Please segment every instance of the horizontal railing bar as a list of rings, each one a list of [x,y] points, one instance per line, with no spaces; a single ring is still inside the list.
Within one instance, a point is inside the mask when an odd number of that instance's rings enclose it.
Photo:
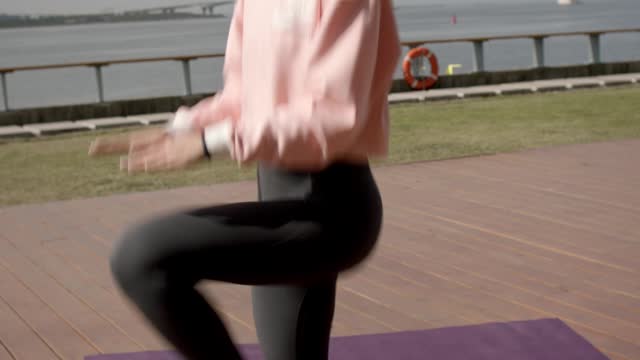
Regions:
[[[5,68],[0,68],[0,73],[7,73],[21,71],[43,70],[76,67],[89,67],[106,66],[116,64],[124,64],[148,62],[177,61],[185,61],[206,58],[217,58],[224,57],[224,53],[216,53],[212,54],[207,54],[178,56],[157,57],[147,58],[125,59],[116,60],[73,63],[58,64],[48,65],[41,65]]]
[[[581,35],[586,36],[600,34],[619,33],[636,32],[640,32],[640,28],[631,28],[627,29],[595,30],[591,31],[569,32],[543,33],[521,34],[478,37],[455,38],[439,39],[429,39],[419,40],[403,41],[401,44],[405,46],[414,47],[423,44],[450,43],[453,42],[481,42],[495,40],[522,39],[529,38],[561,37],[562,36],[579,36]]]

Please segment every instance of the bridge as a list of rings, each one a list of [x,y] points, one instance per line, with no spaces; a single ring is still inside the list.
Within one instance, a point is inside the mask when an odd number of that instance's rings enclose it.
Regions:
[[[215,8],[235,3],[235,1],[216,1],[212,2],[210,1],[208,2],[204,2],[192,3],[169,6],[165,6],[148,8],[125,11],[124,14],[130,15],[131,14],[151,14],[155,13],[170,14],[174,13],[178,10],[188,9],[193,8],[201,8],[203,15],[214,15]]]

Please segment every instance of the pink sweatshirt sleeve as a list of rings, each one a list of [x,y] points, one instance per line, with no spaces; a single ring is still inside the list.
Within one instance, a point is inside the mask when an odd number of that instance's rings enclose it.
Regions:
[[[230,25],[225,54],[225,59],[223,70],[224,88],[213,96],[206,98],[202,100],[192,107],[182,107],[177,110],[175,121],[183,124],[175,124],[176,127],[183,128],[200,128],[205,124],[210,125],[224,120],[237,121],[240,116],[242,53],[243,19],[242,17],[244,0],[237,0],[233,13]]]
[[[323,0],[322,18],[304,53],[303,71],[290,74],[290,81],[299,84],[304,84],[302,91],[298,91],[285,103],[278,105],[272,113],[259,114],[263,119],[246,119],[241,117],[231,129],[231,156],[240,163],[259,160],[291,167],[320,168],[326,165],[346,151],[359,135],[368,116],[369,103],[379,47],[380,13],[380,0]],[[289,54],[278,54],[285,57]]]

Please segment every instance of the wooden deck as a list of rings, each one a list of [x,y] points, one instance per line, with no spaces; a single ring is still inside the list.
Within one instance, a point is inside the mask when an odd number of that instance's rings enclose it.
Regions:
[[[345,276],[340,286],[334,335],[343,335],[421,329],[488,322],[559,317],[614,360],[640,360],[640,140],[608,143],[570,146],[511,154],[379,168],[375,171],[385,198],[385,229],[377,252],[364,267]],[[4,208],[0,208],[0,359],[80,359],[89,354],[168,348],[167,344],[152,332],[114,288],[106,261],[114,240],[126,224],[153,213],[185,206],[255,199],[255,183],[241,183]],[[206,284],[206,292],[219,303],[234,335],[239,342],[255,342],[248,288],[218,284]]]

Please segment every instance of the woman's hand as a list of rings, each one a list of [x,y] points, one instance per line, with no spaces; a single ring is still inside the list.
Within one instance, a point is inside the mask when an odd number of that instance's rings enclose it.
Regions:
[[[139,151],[151,145],[159,143],[165,138],[169,136],[165,129],[153,129],[151,130],[144,130],[132,132],[127,134],[107,137],[101,137],[94,140],[91,144],[89,150],[89,156],[96,156],[118,154],[125,154],[132,151]]]
[[[89,155],[96,156],[118,154],[129,154],[121,159],[119,169],[133,173],[181,169],[203,158],[204,150],[200,133],[193,131],[170,134],[164,129],[154,129],[135,132],[128,134],[110,137],[98,138],[92,142],[89,151]]]
[[[205,157],[201,134],[197,132],[191,131],[168,136],[164,136],[161,140],[148,144],[143,147],[134,147],[129,153],[128,157],[122,157],[120,165],[120,169],[132,173],[162,171],[182,169],[200,160]]]

